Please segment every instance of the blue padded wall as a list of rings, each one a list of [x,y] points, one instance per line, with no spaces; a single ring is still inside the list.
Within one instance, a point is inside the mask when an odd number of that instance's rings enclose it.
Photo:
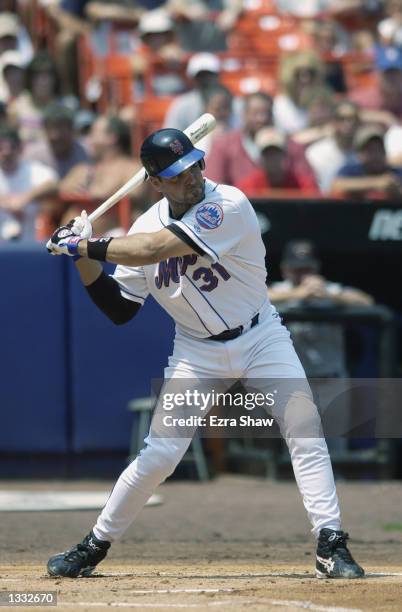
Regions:
[[[128,450],[133,414],[127,411],[127,404],[130,399],[150,395],[151,379],[163,377],[163,371],[173,347],[174,323],[150,297],[134,319],[126,325],[116,326],[101,313],[91,301],[81,284],[75,267],[71,264],[69,278],[71,326],[71,359],[73,447],[74,452],[101,450]],[[109,266],[108,273],[114,269]]]
[[[67,448],[67,425],[65,327],[64,277],[67,263],[64,257],[49,257],[43,245],[10,245],[1,245],[0,251],[1,287],[0,310],[1,343],[0,362],[0,452],[65,452]]]

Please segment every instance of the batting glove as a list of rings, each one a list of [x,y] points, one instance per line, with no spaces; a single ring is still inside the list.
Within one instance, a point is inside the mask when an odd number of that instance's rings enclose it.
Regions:
[[[80,216],[75,217],[72,223],[71,229],[73,233],[83,239],[87,239],[91,238],[92,234],[92,227],[91,223],[88,218],[88,216],[85,210],[83,210]],[[69,227],[71,222],[67,224]]]
[[[47,244],[47,249],[51,254],[58,255],[65,254],[71,256],[78,256],[77,249],[78,243],[83,239],[79,236],[76,236],[66,224],[57,229],[53,234]]]
[[[80,258],[80,256],[77,252],[77,247],[80,240],[90,238],[92,235],[92,226],[88,218],[86,211],[83,211],[80,216],[78,216],[67,224],[58,228],[53,234],[46,246],[50,253],[56,255],[65,254],[71,256],[76,260]]]

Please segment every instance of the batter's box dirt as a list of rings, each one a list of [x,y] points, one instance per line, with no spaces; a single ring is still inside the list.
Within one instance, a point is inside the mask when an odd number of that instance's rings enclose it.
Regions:
[[[310,567],[304,566],[293,567],[280,564],[260,566],[250,559],[250,565],[216,564],[200,565],[198,571],[188,571],[186,564],[172,572],[167,566],[156,564],[149,566],[143,564],[138,572],[128,565],[117,566],[106,563],[104,570],[89,578],[69,579],[52,578],[45,575],[43,566],[17,567],[0,567],[0,590],[27,591],[57,591],[59,608],[83,610],[104,610],[111,607],[139,610],[184,609],[209,610],[216,607],[223,610],[237,609],[260,610],[317,610],[338,612],[367,611],[400,611],[400,595],[402,588],[402,567],[388,567],[386,572],[381,572],[375,567],[369,567],[367,579],[351,581],[318,580],[314,578]]]
[[[1,541],[0,590],[29,591],[58,591],[58,609],[100,611],[115,608],[138,610],[195,610],[200,612],[213,610],[282,611],[296,610],[400,612],[402,585],[402,533],[389,527],[399,522],[402,503],[402,488],[399,483],[338,483],[338,491],[343,511],[343,526],[351,535],[351,551],[368,573],[367,579],[351,581],[319,580],[313,578],[315,546],[296,486],[293,482],[275,482],[256,478],[227,476],[202,484],[195,482],[170,482],[158,490],[164,497],[164,505],[145,509],[120,542],[114,544],[94,577],[75,579],[50,578],[46,574],[46,563],[49,556],[79,542],[96,520],[97,513],[92,511],[80,512],[6,513],[2,514]],[[36,490],[60,489],[62,483],[37,483]],[[103,490],[113,483],[92,483],[92,488]],[[65,486],[77,490],[77,482]],[[23,488],[20,482],[15,484],[15,489]],[[82,487],[89,488],[87,481]]]

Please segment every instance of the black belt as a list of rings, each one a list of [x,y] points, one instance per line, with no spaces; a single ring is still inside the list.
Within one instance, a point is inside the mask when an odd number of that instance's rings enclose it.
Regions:
[[[237,327],[229,330],[225,330],[225,331],[217,335],[211,336],[207,338],[208,340],[219,341],[226,341],[234,339],[238,337],[242,334],[245,326],[241,325]],[[251,322],[250,329],[257,325],[259,321],[259,312],[252,318]]]

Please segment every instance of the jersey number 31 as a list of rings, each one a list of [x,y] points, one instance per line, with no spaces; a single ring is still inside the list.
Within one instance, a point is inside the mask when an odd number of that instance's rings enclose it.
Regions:
[[[171,281],[175,283],[179,283],[180,277],[185,275],[188,277],[187,271],[189,266],[194,266],[199,258],[194,254],[181,257],[175,257],[159,263],[157,275],[155,277],[155,285],[159,290],[163,286],[168,287]],[[201,279],[204,283],[198,288],[205,292],[212,292],[218,285],[220,277],[225,281],[229,280],[230,275],[226,269],[219,263],[214,263],[209,267],[201,266],[192,271],[191,277],[193,281],[197,281]]]

